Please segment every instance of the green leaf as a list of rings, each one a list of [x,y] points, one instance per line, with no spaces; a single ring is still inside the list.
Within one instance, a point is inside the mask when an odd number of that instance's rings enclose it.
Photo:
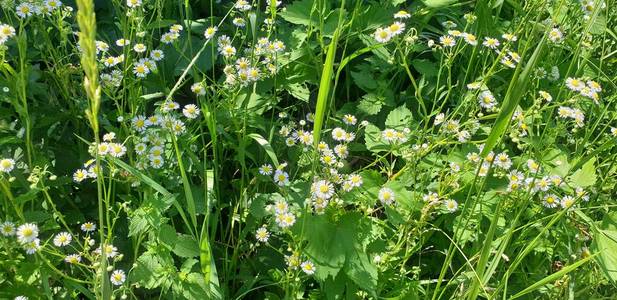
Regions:
[[[581,168],[574,172],[570,178],[569,177],[569,182],[572,186],[577,187],[585,187],[593,185],[597,180],[596,176],[595,163],[595,157],[593,157],[584,164]]]
[[[374,125],[369,123],[365,128],[365,144],[368,150],[373,151],[371,152],[377,153],[383,151],[387,151],[391,147],[382,140],[382,133],[380,129]]]
[[[262,147],[266,152],[266,153],[270,158],[275,166],[276,167],[278,167],[279,163],[276,154],[273,149],[270,143],[262,136],[256,133],[252,133],[247,136],[253,139],[262,146]]]
[[[372,93],[370,93],[363,96],[358,105],[358,110],[363,113],[369,115],[374,115],[380,112],[383,106],[386,102],[386,98]]]
[[[378,87],[377,83],[375,79],[370,72],[370,66],[367,66],[357,71],[352,71],[350,72],[353,79],[357,86],[363,90],[369,92],[374,90]],[[370,48],[365,48],[368,49]]]
[[[600,225],[596,228],[594,230],[592,249],[599,254],[596,258],[596,261],[600,267],[606,278],[615,283],[617,283],[617,212],[612,212],[605,215]]]
[[[414,69],[424,76],[428,78],[437,76],[438,72],[438,69],[437,64],[426,59],[415,59],[411,61],[411,65],[412,65]]]
[[[310,97],[310,92],[306,85],[302,83],[292,83],[287,85],[286,84],[285,90],[286,90],[294,97],[305,102],[308,102]]]
[[[391,111],[388,115],[385,122],[386,128],[398,130],[402,130],[406,127],[410,127],[412,120],[412,114],[410,110],[403,105]]]
[[[178,235],[177,241],[173,250],[174,254],[178,255],[180,257],[186,257],[186,258],[199,256],[200,252],[198,242],[188,235]]]
[[[451,5],[451,4],[456,3],[456,0],[422,0],[422,1],[427,7],[434,8],[439,8]]]
[[[313,216],[309,215],[304,217],[305,227],[312,229],[304,232],[304,236],[308,242],[305,250],[307,254],[316,264],[316,278],[323,282],[329,277],[335,278],[342,268],[346,275],[358,285],[369,291],[374,293],[377,283],[377,268],[369,261],[364,244],[365,237],[371,232],[371,225],[370,220],[359,213],[348,213],[335,219],[334,216],[325,215]]]
[[[302,0],[300,1],[296,1],[289,5],[287,5],[285,10],[280,12],[280,16],[287,21],[294,24],[303,25],[307,26],[311,24],[311,13],[313,4],[313,0]]]

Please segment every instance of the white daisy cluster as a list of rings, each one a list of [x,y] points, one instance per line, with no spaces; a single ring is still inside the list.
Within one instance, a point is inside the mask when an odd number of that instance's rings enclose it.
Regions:
[[[408,141],[410,132],[411,132],[409,128],[405,128],[404,130],[400,131],[399,131],[392,129],[386,129],[382,131],[381,135],[381,139],[387,143],[390,144],[402,144]]]
[[[226,34],[218,37],[217,41],[218,51],[225,59],[226,65],[223,70],[226,76],[225,84],[229,87],[245,87],[250,84],[266,78],[277,73],[278,69],[277,65],[278,57],[285,53],[286,46],[281,40],[268,40],[268,38],[260,38],[254,46],[245,49],[241,53],[246,56],[239,55],[238,50],[232,45],[232,41]]]
[[[587,80],[586,83],[583,79],[568,77],[565,82],[567,88],[572,91],[577,92],[582,96],[591,99],[594,103],[598,104],[600,98],[599,94],[602,90],[601,86],[598,82],[591,80]]]
[[[41,246],[39,236],[39,229],[37,225],[33,223],[25,223],[17,227],[14,223],[9,221],[4,221],[0,226],[0,232],[3,236],[8,237],[16,236],[17,241],[26,252],[28,254],[33,254],[40,250]]]
[[[285,255],[285,260],[287,267],[291,270],[297,270],[299,267],[305,274],[310,275],[314,274],[314,273],[316,269],[314,264],[309,260],[302,261],[300,252],[296,251],[294,251],[289,255]]]
[[[570,119],[574,120],[575,127],[579,127],[579,128],[584,126],[585,116],[581,109],[564,106],[560,106],[557,111],[559,119],[560,118],[566,119]]]
[[[476,165],[480,164],[479,176],[487,176],[491,162],[496,170],[492,176],[503,177],[508,180],[508,184],[507,191],[511,193],[519,192],[524,193],[531,192],[542,200],[542,205],[549,208],[554,208],[560,206],[563,208],[569,208],[579,199],[583,201],[589,201],[589,194],[583,189],[579,187],[575,188],[566,185],[562,177],[556,174],[547,173],[544,168],[541,168],[539,163],[531,158],[527,160],[523,170],[513,169],[513,162],[506,152],[502,152],[496,155],[491,150],[483,160],[478,153],[482,151],[483,145],[479,145],[478,152],[472,152],[467,155],[467,160]],[[559,197],[560,194],[564,196]]]
[[[444,134],[446,138],[456,138],[457,141],[461,143],[469,141],[472,135],[478,130],[479,124],[474,121],[468,123],[470,124],[462,127],[460,120],[456,119],[450,119],[446,120],[445,114],[441,113],[436,116],[434,123],[435,126],[440,126],[439,131]]]
[[[15,11],[16,15],[20,18],[27,18],[34,15],[44,15],[49,16],[53,11],[57,10],[62,7],[62,2],[58,0],[46,0],[41,2],[30,2],[24,1],[20,3],[15,7]]]
[[[379,28],[374,32],[373,36],[376,41],[380,43],[387,43],[392,39],[405,32],[406,24],[405,26],[404,20],[409,18],[410,14],[402,10],[394,14],[394,18],[398,21],[394,21],[391,25],[381,28]]]

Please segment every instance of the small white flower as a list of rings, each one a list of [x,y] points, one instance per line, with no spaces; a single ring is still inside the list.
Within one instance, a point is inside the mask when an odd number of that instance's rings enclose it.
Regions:
[[[192,104],[187,104],[189,105],[185,105],[182,111],[184,116],[190,119],[194,119],[198,117],[200,113],[200,110],[196,105]]]
[[[142,5],[142,0],[127,0],[126,3],[128,7],[133,8],[138,7]]]
[[[390,188],[382,187],[379,192],[378,197],[382,204],[386,205],[390,205],[394,203],[395,199],[395,195],[393,191]]]
[[[72,240],[72,237],[70,233],[66,232],[61,232],[54,237],[53,242],[56,247],[61,247],[69,245]]]
[[[392,37],[392,33],[390,32],[389,28],[379,28],[375,31],[374,36],[375,40],[381,43],[385,43],[389,41]]]
[[[447,199],[445,200],[444,201],[444,205],[447,210],[452,213],[458,210],[458,204],[455,200],[451,199]]]
[[[315,270],[315,267],[313,263],[309,261],[306,261],[302,263],[300,267],[305,274],[310,275],[314,274]]]
[[[125,282],[126,278],[125,272],[122,270],[116,270],[111,274],[110,279],[111,283],[117,286],[121,285]]]
[[[34,241],[38,236],[39,232],[38,226],[36,224],[30,223],[26,223],[18,227],[16,232],[17,238],[20,243],[26,243]]]
[[[274,181],[280,186],[284,186],[288,184],[289,182],[289,176],[287,172],[281,170],[277,170],[274,174]]]
[[[92,231],[96,230],[96,225],[94,223],[90,222],[87,222],[81,225],[81,230],[85,232],[94,232]]]
[[[210,27],[205,30],[204,35],[206,39],[211,39],[216,33],[218,29],[217,27]]]
[[[73,264],[77,264],[77,263],[81,262],[81,256],[77,254],[70,254],[72,255],[67,255],[64,260],[67,263]]]
[[[9,221],[5,221],[4,223],[0,224],[0,233],[5,236],[13,236],[15,233],[15,224]]]
[[[14,169],[15,165],[15,161],[12,159],[7,158],[5,159],[0,160],[0,172],[8,173],[12,171]]]
[[[270,234],[265,226],[263,226],[258,229],[257,230],[255,236],[258,241],[263,243],[267,243],[269,239],[270,235]]]

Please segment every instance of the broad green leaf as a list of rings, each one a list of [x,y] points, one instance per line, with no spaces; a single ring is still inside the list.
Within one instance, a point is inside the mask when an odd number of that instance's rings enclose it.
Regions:
[[[280,16],[287,21],[291,23],[300,25],[304,25],[308,26],[311,22],[311,13],[314,0],[302,0],[300,1],[295,1],[289,5],[287,5],[285,10],[280,12]]]
[[[412,117],[413,117],[411,112],[408,108],[403,105],[391,111],[388,115],[385,122],[386,128],[390,129],[401,130],[407,127],[411,127]]]
[[[386,151],[390,149],[390,146],[383,141],[382,137],[382,133],[379,128],[372,124],[368,124],[365,128],[365,134],[364,136],[365,140],[365,144],[368,150],[377,153],[382,151]]]
[[[363,96],[358,105],[358,110],[363,113],[369,115],[374,115],[380,112],[381,108],[386,102],[386,98],[382,96],[379,96],[375,94],[370,93]]]
[[[428,78],[437,76],[438,72],[438,68],[436,64],[426,59],[415,59],[411,61],[411,64],[416,71]]]
[[[439,8],[451,5],[451,4],[456,3],[456,0],[422,0],[423,3],[428,7],[435,8]]]
[[[191,236],[187,235],[179,235],[175,246],[173,250],[174,254],[175,254],[181,257],[187,257],[185,258],[195,257],[200,255],[200,250],[199,245],[196,240],[194,240]]]
[[[573,173],[569,180],[570,184],[575,187],[585,187],[593,185],[596,182],[595,157],[589,160],[579,169]]]
[[[302,83],[292,83],[287,85],[286,85],[285,89],[293,96],[296,98],[305,102],[308,102],[310,97],[310,92],[306,85]]]
[[[617,213],[612,212],[605,215],[603,220],[597,228],[594,228],[593,242],[592,247],[593,251],[598,253],[596,260],[597,263],[607,279],[614,283],[617,283]]]

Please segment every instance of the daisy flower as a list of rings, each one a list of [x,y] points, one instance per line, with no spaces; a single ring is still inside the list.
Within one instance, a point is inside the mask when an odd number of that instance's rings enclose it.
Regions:
[[[502,38],[505,40],[512,42],[517,41],[517,36],[510,33],[504,33],[503,35],[502,33]]]
[[[300,267],[305,274],[310,275],[314,274],[315,271],[315,267],[313,263],[309,261],[306,261],[301,263]]]
[[[150,166],[155,169],[157,169],[161,168],[164,164],[164,159],[160,156],[151,156],[150,159]]]
[[[120,47],[122,47],[126,46],[130,44],[130,40],[122,38],[117,40],[116,40],[115,44]]]
[[[543,198],[542,205],[548,208],[554,208],[560,205],[560,201],[558,197],[556,195],[552,194],[548,194]]]
[[[585,83],[581,80],[577,78],[569,77],[565,81],[567,88],[573,91],[581,91],[584,87],[585,89]]]
[[[144,78],[150,73],[150,69],[143,63],[139,63],[139,62],[134,65],[133,70],[134,75],[140,78]]]
[[[88,178],[88,171],[84,169],[77,169],[73,174],[73,180],[78,183]]]
[[[40,239],[37,238],[33,240],[25,243],[22,245],[27,254],[31,255],[35,253],[41,248],[40,245]]]
[[[333,139],[336,141],[345,141],[346,139],[346,131],[343,129],[339,127],[335,127],[337,128],[334,128],[331,134]]]
[[[411,17],[411,15],[407,12],[403,10],[401,10],[394,14],[394,18],[397,19],[407,19]]]
[[[0,233],[4,236],[13,236],[15,233],[15,224],[9,221],[5,221],[4,223],[0,224]]]
[[[81,225],[81,230],[87,233],[90,232],[94,232],[92,231],[96,230],[96,225],[94,223],[90,222],[86,222]]]
[[[487,47],[491,49],[496,49],[499,45],[500,47],[500,41],[495,38],[485,37],[483,44],[483,46]]]
[[[75,264],[81,262],[81,256],[77,254],[69,254],[71,255],[67,255],[64,260],[66,263]]]
[[[72,240],[72,237],[70,233],[66,232],[61,232],[54,237],[53,242],[56,247],[61,247],[69,245]]]
[[[17,238],[20,243],[26,243],[34,241],[38,236],[39,232],[38,226],[36,224],[30,223],[25,223],[18,227],[16,231]]]
[[[200,113],[200,110],[196,105],[192,104],[187,104],[189,105],[185,105],[182,111],[184,116],[190,119],[194,119],[198,117]]]
[[[12,159],[6,158],[1,160],[0,161],[0,172],[7,173],[11,172],[14,169],[15,165],[15,161]]]
[[[208,27],[204,32],[204,34],[205,38],[209,40],[210,39],[215,35],[218,29],[217,27]]]
[[[246,23],[246,21],[242,18],[234,18],[232,22],[235,26],[240,27],[245,27]]]
[[[540,96],[546,101],[549,102],[551,102],[553,98],[552,97],[548,92],[544,91],[539,91]]]
[[[25,2],[21,3],[16,7],[16,13],[20,18],[24,18],[28,17],[32,15],[34,11],[34,6],[33,8],[32,4]]]
[[[127,0],[126,3],[128,7],[133,8],[138,7],[142,5],[142,0]]]
[[[110,277],[110,280],[112,284],[117,286],[121,285],[125,282],[126,278],[125,272],[122,270],[114,270]]]
[[[138,53],[142,53],[146,51],[147,49],[147,48],[144,44],[140,43],[138,43],[133,46],[133,50]]]
[[[560,202],[560,206],[565,209],[569,208],[573,206],[575,202],[575,198],[571,197],[573,196],[563,196]]]
[[[150,52],[150,58],[155,61],[161,61],[165,56],[163,51],[159,49],[157,49]]]
[[[451,35],[447,35],[445,36],[441,36],[440,39],[440,43],[445,47],[452,47],[456,45],[456,41],[455,41],[454,37],[450,36]]]
[[[392,37],[392,33],[390,32],[389,28],[379,28],[375,31],[374,36],[374,37],[377,42],[384,43],[388,42]]]
[[[394,203],[395,197],[395,195],[393,191],[389,188],[384,187],[382,188],[381,188],[378,194],[378,197],[382,204],[386,205],[390,205]]]
[[[274,181],[280,186],[284,186],[288,184],[289,182],[289,176],[287,172],[281,170],[277,170],[274,174]]]
[[[476,46],[478,43],[477,38],[475,35],[468,33],[462,33],[462,36],[466,43],[470,44],[468,45]]]
[[[258,229],[257,230],[255,234],[255,237],[259,242],[266,243],[268,242],[270,235],[270,234],[264,225]]]
[[[263,164],[259,169],[259,173],[262,175],[267,176],[271,175],[273,171],[273,167],[269,164]]]
[[[553,41],[551,42],[557,43],[561,42],[563,39],[563,33],[557,28],[552,28],[548,35],[549,40]]]
[[[495,98],[490,91],[487,90],[480,93],[478,97],[479,101],[479,105],[483,108],[490,110],[494,108],[496,104],[496,102]]]
[[[444,200],[444,205],[447,210],[452,213],[458,210],[458,205],[457,201],[456,201],[452,199],[448,199]]]
[[[321,180],[314,183],[313,188],[313,192],[314,196],[318,198],[329,199],[334,195],[334,189],[333,185],[329,182],[325,180]]]
[[[349,114],[345,114],[343,118],[343,122],[347,125],[356,125],[357,122],[357,118],[354,116]]]
[[[405,24],[400,22],[395,22],[388,27],[388,28],[391,34],[394,36],[398,35],[404,32],[405,28]]]

